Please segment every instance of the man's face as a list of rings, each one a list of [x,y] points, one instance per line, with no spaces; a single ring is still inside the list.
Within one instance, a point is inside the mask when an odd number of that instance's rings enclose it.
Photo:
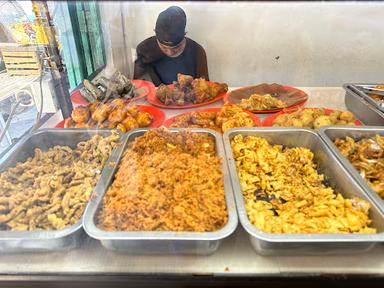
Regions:
[[[173,57],[171,58],[177,57],[180,55],[181,55],[185,48],[186,43],[186,39],[185,38],[177,45],[172,47],[164,45],[157,40],[158,45],[160,49],[163,53],[169,57]]]

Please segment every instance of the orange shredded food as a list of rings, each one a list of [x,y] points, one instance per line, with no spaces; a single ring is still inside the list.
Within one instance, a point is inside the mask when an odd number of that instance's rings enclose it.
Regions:
[[[214,140],[207,134],[184,132],[171,132],[161,129],[149,131],[142,136],[135,139],[128,148],[124,155],[115,177],[114,181],[104,197],[102,208],[98,216],[98,228],[109,231],[192,231],[201,232],[214,231],[223,227],[227,221],[227,213],[224,190],[223,177],[220,158],[216,156]]]

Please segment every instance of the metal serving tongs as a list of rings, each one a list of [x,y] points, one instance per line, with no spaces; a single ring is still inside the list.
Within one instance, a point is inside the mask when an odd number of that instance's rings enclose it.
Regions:
[[[357,86],[363,90],[363,91],[368,93],[375,94],[382,96],[384,96],[384,89],[376,88],[371,86],[365,85],[355,85]]]

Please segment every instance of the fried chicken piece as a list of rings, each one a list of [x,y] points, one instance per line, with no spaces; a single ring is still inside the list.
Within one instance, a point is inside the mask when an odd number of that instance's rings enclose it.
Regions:
[[[105,128],[112,129],[116,128],[116,127],[118,123],[115,123],[108,120],[103,121],[101,124],[99,124],[100,129],[101,128]]]
[[[156,93],[156,97],[163,103],[165,103],[166,99],[167,99],[171,98],[172,90],[166,85],[162,84],[157,88]]]
[[[71,117],[64,120],[64,128],[73,128],[76,124]]]
[[[91,114],[92,115],[95,111],[96,110],[100,103],[101,102],[93,102],[89,104],[88,107]]]
[[[193,77],[189,75],[186,75],[179,73],[177,75],[177,81],[179,86],[181,90],[183,90],[191,86],[193,79]]]
[[[199,79],[195,79],[192,81],[192,85],[195,96],[195,103],[197,104],[205,102],[211,100],[211,96],[209,92],[209,87],[208,83],[205,79],[201,78],[197,78]]]
[[[87,123],[90,117],[90,112],[88,108],[87,107],[79,106],[74,109],[71,114],[73,121],[77,123]]]
[[[109,114],[111,110],[111,107],[107,104],[103,104],[99,105],[92,115],[92,119],[97,122],[100,123],[101,123],[107,119]]]
[[[115,108],[110,114],[109,113],[108,120],[113,123],[117,123],[121,122],[125,119],[127,112],[123,109],[125,108]]]
[[[228,85],[224,83],[216,83],[216,82],[210,85],[209,86],[209,92],[212,98],[214,98],[218,95],[222,93],[224,93],[228,91]]]
[[[131,117],[127,117],[122,123],[125,127],[127,132],[128,131],[132,129],[138,128],[139,126],[138,122],[133,118]]]
[[[136,120],[140,128],[141,127],[147,127],[151,124],[152,120],[152,118],[150,114],[146,112],[140,112]]]
[[[140,112],[140,111],[137,105],[132,105],[134,106],[128,106],[126,109],[127,113],[132,117],[134,118],[138,117],[138,116]]]
[[[114,99],[110,104],[113,110],[114,109],[118,108],[120,109],[124,109],[126,106],[127,105],[125,100],[120,98],[118,99]]]
[[[79,123],[76,123],[74,127],[77,128],[90,128],[88,127],[87,127],[87,123],[81,122],[77,122]]]

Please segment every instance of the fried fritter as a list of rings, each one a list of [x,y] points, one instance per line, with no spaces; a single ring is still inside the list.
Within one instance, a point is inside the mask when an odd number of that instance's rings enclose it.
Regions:
[[[77,122],[72,118],[65,120],[65,128],[75,127],[78,128],[89,128],[96,127],[113,129],[117,128],[124,132],[128,131],[134,128],[143,127],[147,127],[151,125],[153,118],[149,113],[140,111],[139,106],[135,105],[127,106],[126,100],[118,99],[111,101],[113,102],[91,106],[94,111],[91,118],[84,122]],[[77,119],[82,120],[86,119],[86,113],[90,113],[90,107],[79,107],[74,110],[73,114],[77,116]]]
[[[88,108],[87,107],[79,106],[74,109],[71,114],[73,121],[77,122],[78,123],[87,123],[90,117],[90,113]]]

